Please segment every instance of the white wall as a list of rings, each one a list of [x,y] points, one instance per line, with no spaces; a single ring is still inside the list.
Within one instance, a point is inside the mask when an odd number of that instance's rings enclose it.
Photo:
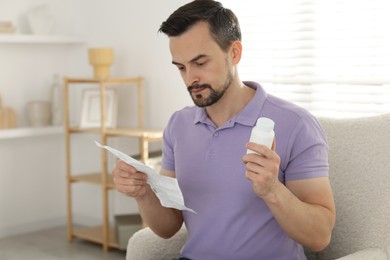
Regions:
[[[0,94],[3,99],[3,103],[16,109],[20,126],[26,126],[25,113],[25,102],[34,99],[48,99],[52,75],[57,72],[63,76],[76,76],[87,77],[92,75],[92,68],[88,65],[87,52],[88,47],[113,47],[115,51],[115,62],[111,69],[112,76],[144,76],[144,106],[145,126],[153,128],[163,128],[172,112],[184,106],[192,103],[175,67],[171,65],[167,36],[157,33],[160,24],[175,8],[188,1],[180,0],[170,1],[86,0],[52,1],[2,0],[0,4],[0,20],[12,19],[18,26],[20,32],[28,33],[29,29],[23,17],[24,12],[34,4],[44,2],[48,4],[56,19],[55,33],[78,35],[86,40],[86,44],[57,45],[41,44],[0,44]],[[47,137],[32,137],[0,141],[0,237],[54,225],[65,224],[66,213],[65,184],[65,152],[64,139],[61,134]],[[101,221],[101,189],[92,185],[78,184],[74,185],[75,221],[82,224]],[[74,161],[76,170],[94,170],[100,168],[100,151],[90,144],[97,137],[89,136],[72,137],[75,152]],[[110,209],[115,214],[133,212],[137,211],[135,203],[130,199],[112,190]],[[132,125],[131,117],[135,116],[131,102],[121,95],[119,106],[119,124]],[[111,140],[111,144],[129,153],[137,152],[137,141],[120,138]],[[158,149],[160,145],[156,145],[151,148]],[[72,106],[77,107],[77,100]]]

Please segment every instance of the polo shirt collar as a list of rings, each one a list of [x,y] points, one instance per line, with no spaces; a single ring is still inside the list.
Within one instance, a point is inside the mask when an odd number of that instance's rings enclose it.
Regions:
[[[250,87],[256,90],[255,95],[245,107],[242,111],[241,111],[230,120],[231,124],[238,123],[244,125],[250,126],[254,126],[258,118],[260,117],[263,105],[264,105],[267,95],[267,94],[261,86],[261,85],[255,82],[249,81],[244,81],[245,86]],[[213,124],[207,115],[206,109],[203,107],[196,107],[196,111],[194,120],[194,124],[200,123],[209,124]]]
[[[196,107],[195,106],[196,110],[194,121],[194,124],[201,123],[206,123],[206,122],[208,119],[206,111],[204,107]]]
[[[267,94],[260,84],[250,81],[243,81],[246,86],[256,90],[254,97],[251,99],[249,103],[245,106],[243,110],[238,113],[235,117],[235,121],[240,124],[249,126],[253,126],[255,125],[257,120],[261,115],[262,110],[267,97]]]

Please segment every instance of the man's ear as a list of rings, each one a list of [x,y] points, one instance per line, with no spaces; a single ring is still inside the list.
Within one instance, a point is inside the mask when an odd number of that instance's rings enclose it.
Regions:
[[[231,48],[232,60],[233,64],[238,64],[240,62],[242,54],[242,45],[240,41],[235,41],[231,44]]]

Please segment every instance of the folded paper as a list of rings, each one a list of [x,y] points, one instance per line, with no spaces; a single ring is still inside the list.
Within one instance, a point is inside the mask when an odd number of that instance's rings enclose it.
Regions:
[[[191,212],[196,213],[195,211],[185,206],[184,199],[176,178],[161,175],[157,173],[154,169],[131,157],[111,147],[102,145],[95,140],[96,145],[107,150],[113,154],[121,160],[133,166],[137,171],[145,173],[148,177],[147,182],[151,187],[160,201],[161,205],[168,208],[173,208],[181,210],[187,210]]]

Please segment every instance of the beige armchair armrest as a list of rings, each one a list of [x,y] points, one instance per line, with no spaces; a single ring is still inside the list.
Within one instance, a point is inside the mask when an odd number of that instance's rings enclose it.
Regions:
[[[157,236],[150,228],[145,228],[137,232],[130,238],[128,243],[127,250],[126,260],[154,260],[158,259],[165,260],[169,260],[180,255],[180,251],[185,242],[186,236],[186,230],[184,226],[171,238],[167,240]]]
[[[368,248],[346,256],[336,259],[339,260],[388,260],[387,254],[383,249],[379,248]]]

